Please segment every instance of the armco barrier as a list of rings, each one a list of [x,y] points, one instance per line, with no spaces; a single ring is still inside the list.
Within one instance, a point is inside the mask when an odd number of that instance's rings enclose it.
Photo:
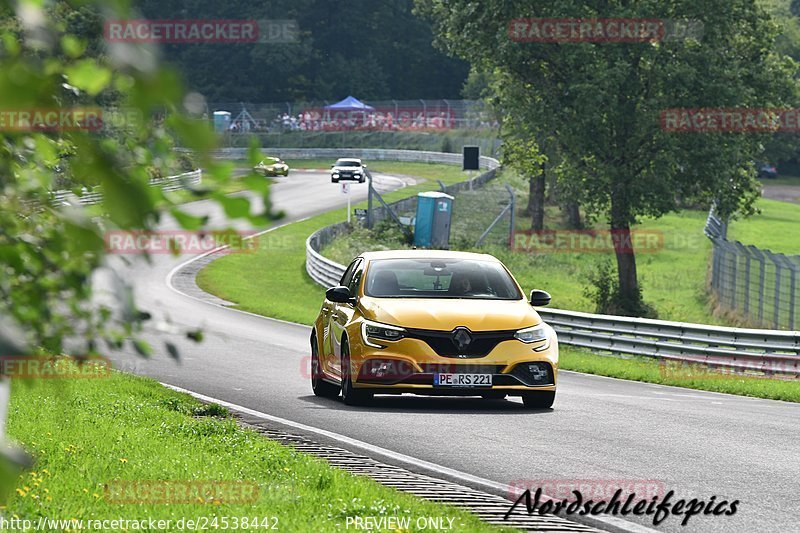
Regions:
[[[586,313],[554,309],[537,309],[541,317],[557,331],[560,343],[619,354],[650,356],[665,362],[698,364],[727,369],[736,372],[752,372],[796,378],[800,377],[800,332],[725,327]],[[322,256],[319,251],[346,228],[345,222],[321,229],[309,236],[306,242],[306,270],[313,280],[323,286],[328,287],[338,284],[346,267]]]
[[[173,191],[185,188],[190,185],[195,185],[200,183],[202,178],[202,170],[196,170],[164,178],[151,180],[150,185],[156,187],[160,187],[166,191]],[[59,190],[52,193],[51,205],[56,206],[63,205],[68,202],[70,198],[76,198],[81,205],[87,205],[99,203],[102,199],[102,193],[98,192],[86,192],[77,197],[72,191],[66,190]]]
[[[373,149],[337,148],[276,148],[274,149],[263,149],[262,153],[286,159],[331,159],[331,163],[338,158],[346,157],[363,159],[367,161],[384,160],[407,162],[438,163],[462,165],[462,154],[458,153],[428,152],[424,151],[402,150]],[[248,152],[247,148],[226,148],[216,151],[213,155],[217,157],[233,159],[246,157]],[[491,157],[481,156],[479,163],[482,169],[493,170],[501,166],[499,161]]]

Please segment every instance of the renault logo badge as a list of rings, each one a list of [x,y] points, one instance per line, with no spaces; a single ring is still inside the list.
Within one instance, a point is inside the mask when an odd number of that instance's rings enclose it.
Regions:
[[[458,327],[453,332],[452,339],[459,352],[461,352],[467,349],[471,343],[473,339],[468,329],[462,327]]]

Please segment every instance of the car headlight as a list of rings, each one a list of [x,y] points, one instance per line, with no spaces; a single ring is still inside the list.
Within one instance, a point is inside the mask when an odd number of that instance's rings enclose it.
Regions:
[[[332,175],[332,177],[339,177],[339,173],[338,172],[334,172]]]
[[[371,340],[394,341],[402,339],[405,334],[405,329],[399,327],[366,320],[362,324],[362,339],[366,345],[379,348],[385,348],[382,346],[369,341]]]
[[[548,335],[547,326],[543,323],[536,326],[531,327],[518,330],[515,334],[514,337],[524,343],[530,343],[539,342],[547,339]]]

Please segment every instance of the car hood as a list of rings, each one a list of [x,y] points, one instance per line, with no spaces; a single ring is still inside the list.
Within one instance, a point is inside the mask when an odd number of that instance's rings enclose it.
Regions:
[[[359,167],[333,167],[333,171],[341,172],[354,171],[359,171],[363,170]]]
[[[402,298],[382,298],[362,297],[359,304],[365,318],[379,322],[408,328],[450,331],[461,325],[473,331],[508,330],[519,329],[539,324],[542,320],[530,304],[524,300],[432,299]]]

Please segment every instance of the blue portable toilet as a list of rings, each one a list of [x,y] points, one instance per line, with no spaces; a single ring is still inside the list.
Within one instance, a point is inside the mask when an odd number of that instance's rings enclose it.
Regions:
[[[231,120],[231,113],[226,111],[216,111],[213,113],[214,129],[216,132],[223,133],[227,132],[230,128]]]
[[[445,249],[449,248],[449,241],[453,199],[454,197],[442,192],[431,191],[418,194],[414,238],[414,245],[420,248],[436,248]]]

